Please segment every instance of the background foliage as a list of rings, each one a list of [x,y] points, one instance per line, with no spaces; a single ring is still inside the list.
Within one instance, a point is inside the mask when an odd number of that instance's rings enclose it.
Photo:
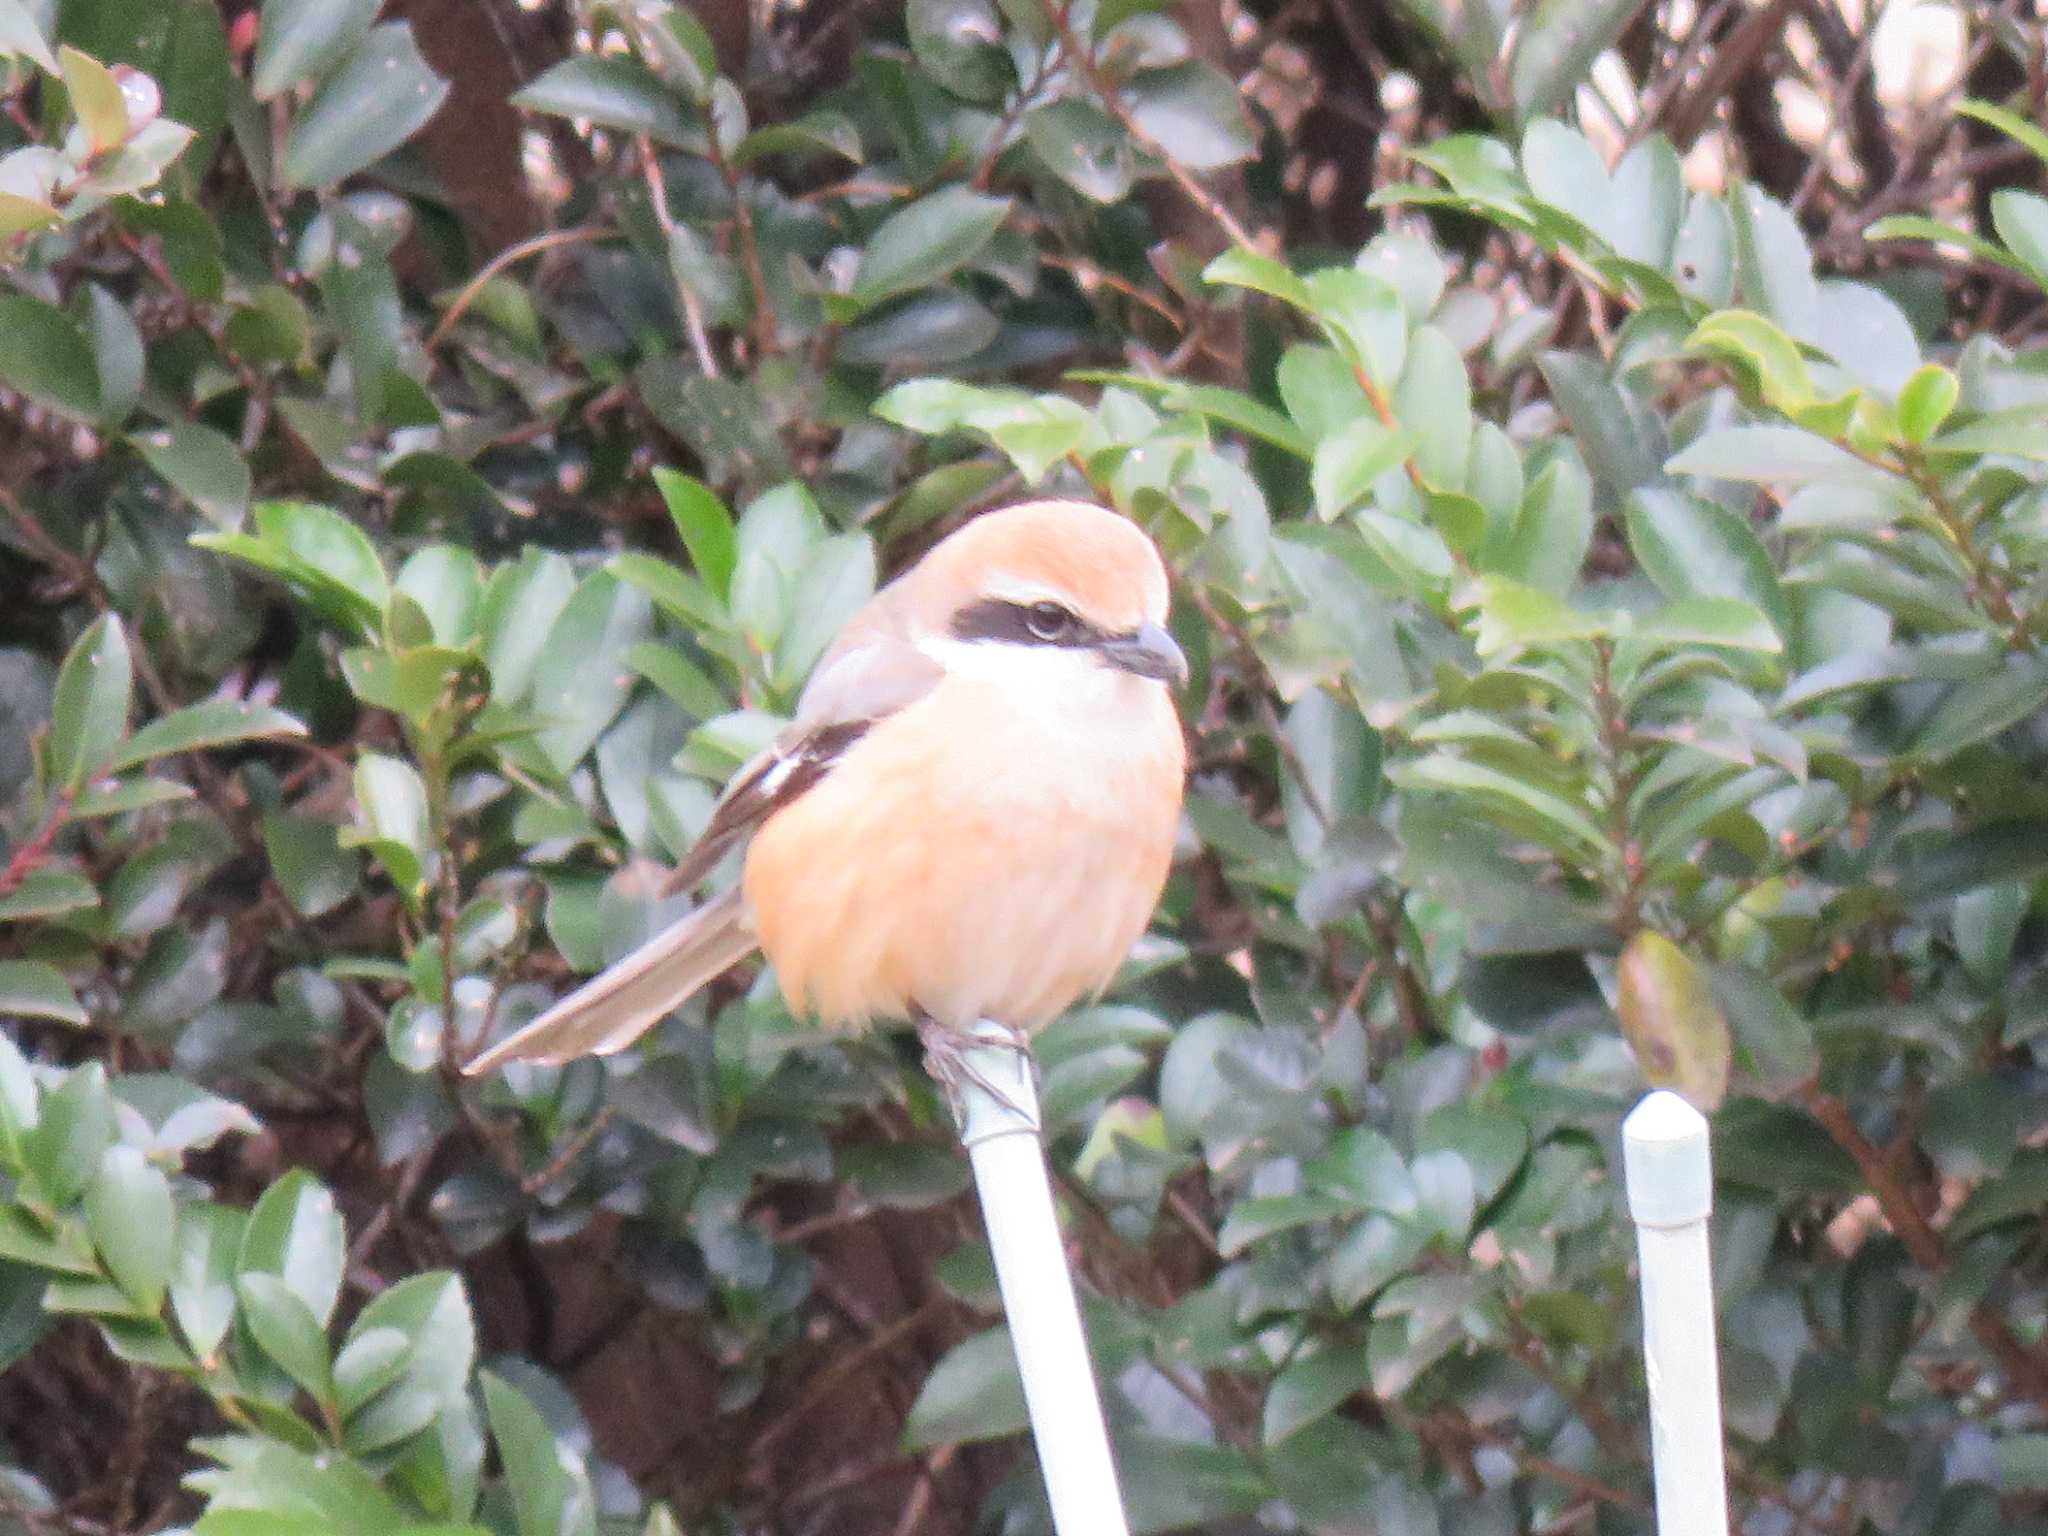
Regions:
[[[2027,6],[1563,0],[1374,6],[1101,0],[710,1],[0,0],[0,399],[0,1012],[1,1527],[36,1532],[1036,1531],[1045,1525],[964,1166],[906,1042],[822,1040],[742,972],[624,1059],[464,1082],[453,1066],[662,921],[648,894],[849,610],[967,511],[1041,489],[1101,497],[1151,528],[1174,559],[1195,757],[1186,840],[1158,925],[1112,996],[1040,1040],[1053,1142],[1135,1521],[1144,1530],[1504,1533],[1647,1530],[1646,1431],[1615,1127],[1648,1081],[1716,1108],[1717,1265],[1737,1507],[1746,1532],[2041,1530],[2048,1487],[2048,1165],[2041,1054],[2048,1035],[2048,656],[2048,243],[2041,28]]]

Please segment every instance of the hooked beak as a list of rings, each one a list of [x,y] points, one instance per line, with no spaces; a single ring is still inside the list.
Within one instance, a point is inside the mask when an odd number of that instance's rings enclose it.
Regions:
[[[1112,665],[1139,676],[1163,682],[1175,687],[1185,684],[1188,676],[1188,665],[1183,652],[1165,628],[1148,620],[1131,633],[1110,637],[1100,643],[1099,650]]]

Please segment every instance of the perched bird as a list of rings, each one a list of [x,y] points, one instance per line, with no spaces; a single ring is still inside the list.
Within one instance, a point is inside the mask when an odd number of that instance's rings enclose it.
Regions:
[[[848,1032],[882,1019],[915,1021],[933,1057],[981,1018],[1025,1036],[1109,981],[1147,925],[1166,876],[1184,789],[1185,745],[1169,689],[1186,678],[1186,660],[1165,628],[1169,583],[1157,549],[1131,521],[1090,503],[1048,499],[988,513],[966,523],[856,613],[819,662],[786,732],[735,775],[698,842],[666,883],[670,892],[696,887],[735,849],[745,845],[743,877],[465,1067],[473,1075],[514,1059],[551,1063],[623,1049],[704,984],[758,947],[768,956],[792,1011]]]

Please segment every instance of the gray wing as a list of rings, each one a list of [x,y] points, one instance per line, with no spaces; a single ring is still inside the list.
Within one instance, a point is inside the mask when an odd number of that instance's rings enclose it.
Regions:
[[[850,631],[822,662],[800,700],[796,719],[777,741],[745,766],[722,797],[705,832],[662,888],[665,895],[696,886],[766,818],[816,784],[875,722],[925,696],[942,673],[905,635],[869,620],[860,631]],[[698,988],[751,951],[755,944],[739,890],[729,890],[695,910],[566,997],[532,1023],[464,1066],[473,1075],[514,1059],[560,1063],[585,1054],[609,1054],[631,1043]]]
[[[817,784],[874,723],[922,698],[942,677],[942,668],[892,625],[875,624],[858,632],[851,628],[823,659],[800,697],[795,718],[771,745],[744,765],[723,793],[702,836],[663,884],[663,895],[689,889],[700,883],[769,816]]]

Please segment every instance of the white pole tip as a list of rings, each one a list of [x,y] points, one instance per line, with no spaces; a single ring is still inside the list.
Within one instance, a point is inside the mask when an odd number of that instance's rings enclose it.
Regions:
[[[1643,1098],[1623,1123],[1624,1162],[1631,1218],[1640,1226],[1675,1227],[1706,1219],[1712,1208],[1712,1175],[1708,1121],[1698,1110],[1677,1093],[1660,1089]]]

